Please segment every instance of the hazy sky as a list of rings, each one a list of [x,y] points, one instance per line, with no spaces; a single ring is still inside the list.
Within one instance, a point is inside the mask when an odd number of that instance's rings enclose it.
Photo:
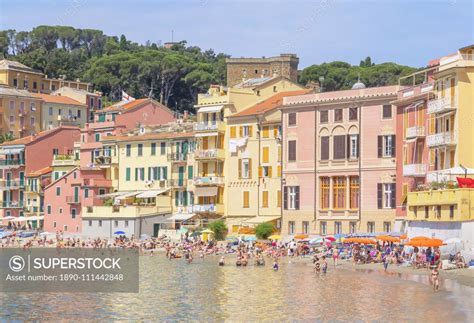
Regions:
[[[285,52],[297,53],[300,58],[300,68],[316,63],[339,60],[357,64],[369,54],[376,63],[391,61],[416,67],[425,66],[428,60],[454,52],[458,48],[474,43],[474,0],[263,0],[139,0],[133,1],[113,0],[0,0],[0,29],[30,30],[36,25],[69,25],[74,27],[100,29],[109,35],[125,34],[128,39],[141,43],[148,40],[155,42],[171,41],[171,30],[174,30],[174,40],[187,40],[188,44],[229,54],[235,57],[249,57],[272,56]]]

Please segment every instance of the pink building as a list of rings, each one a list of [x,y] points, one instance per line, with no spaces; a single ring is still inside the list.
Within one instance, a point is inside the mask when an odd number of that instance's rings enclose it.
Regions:
[[[299,234],[333,234],[392,231],[395,217],[395,184],[396,166],[395,162],[396,122],[395,110],[390,102],[397,98],[398,86],[367,88],[360,81],[350,90],[338,91],[304,95],[284,98],[282,110],[283,148],[283,193],[282,234],[290,235]]]
[[[106,169],[95,168],[83,169],[79,167],[73,169],[65,175],[48,185],[44,190],[44,229],[49,232],[55,232],[60,231],[67,233],[80,234],[82,230],[81,225],[81,212],[83,206],[89,206],[102,205],[102,200],[96,196],[108,193],[112,186],[112,181],[106,178]]]
[[[0,175],[2,195],[2,203],[0,207],[0,214],[5,217],[12,216],[16,217],[24,215],[25,208],[26,174],[34,173],[51,165],[54,155],[72,153],[74,142],[79,139],[80,132],[78,127],[61,126],[52,130],[44,131],[37,134],[10,141],[0,146]]]

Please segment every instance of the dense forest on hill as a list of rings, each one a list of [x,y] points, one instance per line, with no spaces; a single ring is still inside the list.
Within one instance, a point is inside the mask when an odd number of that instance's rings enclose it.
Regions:
[[[190,109],[195,102],[197,93],[205,92],[211,84],[225,84],[226,73],[225,58],[231,56],[223,53],[215,53],[212,49],[204,50],[196,46],[188,46],[184,40],[168,49],[151,42],[140,44],[130,41],[123,35],[119,36],[107,36],[100,30],[75,28],[67,26],[37,26],[30,31],[0,30],[0,53],[6,58],[18,61],[33,68],[40,70],[50,77],[82,80],[93,83],[96,89],[102,91],[109,100],[119,100],[122,89],[134,97],[152,96],[166,105],[177,110]],[[357,67],[344,62],[334,62],[308,66],[300,72],[300,83],[319,82],[320,77],[324,77],[323,86],[325,90],[336,90],[350,88],[360,75],[361,81],[370,86],[396,84],[400,76],[409,74],[417,69],[392,63],[374,64],[368,56]]]

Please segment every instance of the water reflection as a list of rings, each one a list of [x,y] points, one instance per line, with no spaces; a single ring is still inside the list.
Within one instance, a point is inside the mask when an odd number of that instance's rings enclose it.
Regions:
[[[217,258],[207,258],[188,265],[184,261],[170,261],[156,255],[155,257],[141,257],[140,294],[0,294],[0,318],[6,319],[81,320],[132,320],[136,319],[147,320],[246,320],[291,321],[295,320],[388,321],[465,321],[468,317],[459,307],[452,293],[445,291],[434,293],[429,286],[389,276],[341,270],[330,270],[326,276],[314,277],[310,263],[282,263],[279,272],[273,272],[271,266],[238,268],[229,264],[224,267],[217,267]]]

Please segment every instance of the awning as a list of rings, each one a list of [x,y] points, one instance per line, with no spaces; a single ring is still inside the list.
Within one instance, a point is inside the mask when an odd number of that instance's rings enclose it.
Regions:
[[[185,214],[177,213],[179,214],[174,214],[167,220],[183,221],[188,220],[195,216],[195,214],[191,214],[183,213]]]
[[[196,187],[195,190],[195,196],[199,196],[203,197],[208,196],[215,196],[217,195],[218,189],[217,187]]]
[[[31,221],[44,220],[44,216],[29,216],[31,217],[26,217],[27,222],[28,221]]]
[[[218,132],[207,132],[203,133],[199,133],[195,134],[195,137],[203,137],[214,136],[218,136]]]
[[[0,154],[18,154],[25,150],[23,149],[25,148],[20,147],[22,148],[15,147],[17,148],[10,148],[4,147],[0,149]]]
[[[131,193],[128,191],[123,191],[119,192],[116,192],[99,195],[94,196],[97,198],[107,198],[116,197],[127,193]]]
[[[217,106],[208,106],[199,108],[198,112],[200,113],[203,112],[207,113],[218,112],[222,110],[223,109],[223,105],[219,105]]]
[[[243,222],[247,224],[259,224],[273,221],[277,220],[281,218],[281,216],[258,216],[244,221]]]
[[[12,219],[11,222],[25,222],[29,219],[23,216],[21,217],[15,217],[15,219]]]
[[[160,190],[151,190],[145,191],[135,196],[138,198],[153,198],[165,192],[169,191],[169,189],[164,189]]]
[[[121,195],[115,198],[118,200],[120,200],[136,196],[137,195],[144,192],[145,191],[137,191],[133,192],[129,192]]]

